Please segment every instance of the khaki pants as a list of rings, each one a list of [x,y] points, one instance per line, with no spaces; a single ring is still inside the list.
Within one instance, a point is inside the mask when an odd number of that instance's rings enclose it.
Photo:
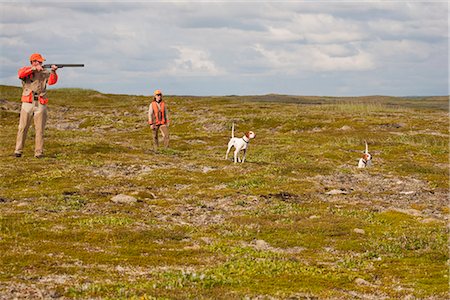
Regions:
[[[153,146],[155,151],[156,151],[159,145],[158,136],[158,128],[161,133],[164,141],[164,147],[167,148],[168,148],[169,144],[169,134],[168,127],[165,125],[155,125],[155,127],[156,128],[152,129],[153,137]]]
[[[31,124],[31,121],[34,115],[34,119],[35,133],[36,134],[35,141],[35,156],[41,155],[43,154],[44,138],[44,131],[47,119],[47,105],[40,104],[38,101],[34,101],[31,103],[27,103],[23,102],[21,107],[20,118],[18,129],[15,152],[22,154],[28,130]]]

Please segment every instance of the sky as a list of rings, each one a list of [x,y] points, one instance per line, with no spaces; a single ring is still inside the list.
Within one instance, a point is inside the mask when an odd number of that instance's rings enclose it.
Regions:
[[[133,1],[61,1],[0,1],[0,84],[21,86],[17,74],[18,69],[29,64],[29,56],[36,51],[46,58],[46,63],[84,63],[85,68],[65,68],[58,70],[59,80],[55,88],[72,87],[96,90],[105,93],[143,95],[151,95],[155,89],[161,89],[164,94],[209,96],[218,95],[256,95],[273,94],[331,96],[363,96],[368,95],[413,96],[449,95],[448,1],[188,1],[137,2]]]

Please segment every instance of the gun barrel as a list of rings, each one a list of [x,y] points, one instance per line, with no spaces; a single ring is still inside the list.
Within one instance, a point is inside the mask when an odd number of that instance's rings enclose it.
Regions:
[[[46,64],[41,67],[46,68],[51,68],[52,65],[56,65],[58,68],[69,67],[84,67],[84,64]]]

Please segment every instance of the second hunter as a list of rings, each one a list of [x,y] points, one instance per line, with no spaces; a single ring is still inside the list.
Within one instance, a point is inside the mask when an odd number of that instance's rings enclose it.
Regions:
[[[164,142],[164,147],[168,149],[169,143],[169,129],[168,131],[169,123],[169,119],[167,106],[163,100],[163,96],[161,90],[155,90],[154,92],[153,101],[150,103],[148,113],[148,122],[151,126],[153,137],[153,147],[156,152],[159,146],[158,135],[158,131],[160,131],[162,135]]]

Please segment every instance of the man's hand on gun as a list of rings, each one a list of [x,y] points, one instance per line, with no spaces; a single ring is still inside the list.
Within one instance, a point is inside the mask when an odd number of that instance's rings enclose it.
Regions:
[[[35,65],[37,66],[33,66],[34,70],[38,72],[40,72],[44,70],[44,68],[48,68],[48,67],[46,64],[45,66],[41,65]],[[58,66],[53,64],[53,65],[50,66],[50,67],[52,71],[56,71],[58,68]]]
[[[42,65],[38,65],[40,64],[34,66],[33,65],[32,70],[34,70],[38,72],[42,71],[44,68],[43,69]]]
[[[84,64],[45,64],[41,66],[44,68],[49,68],[53,69],[55,68],[72,67],[84,67]]]

